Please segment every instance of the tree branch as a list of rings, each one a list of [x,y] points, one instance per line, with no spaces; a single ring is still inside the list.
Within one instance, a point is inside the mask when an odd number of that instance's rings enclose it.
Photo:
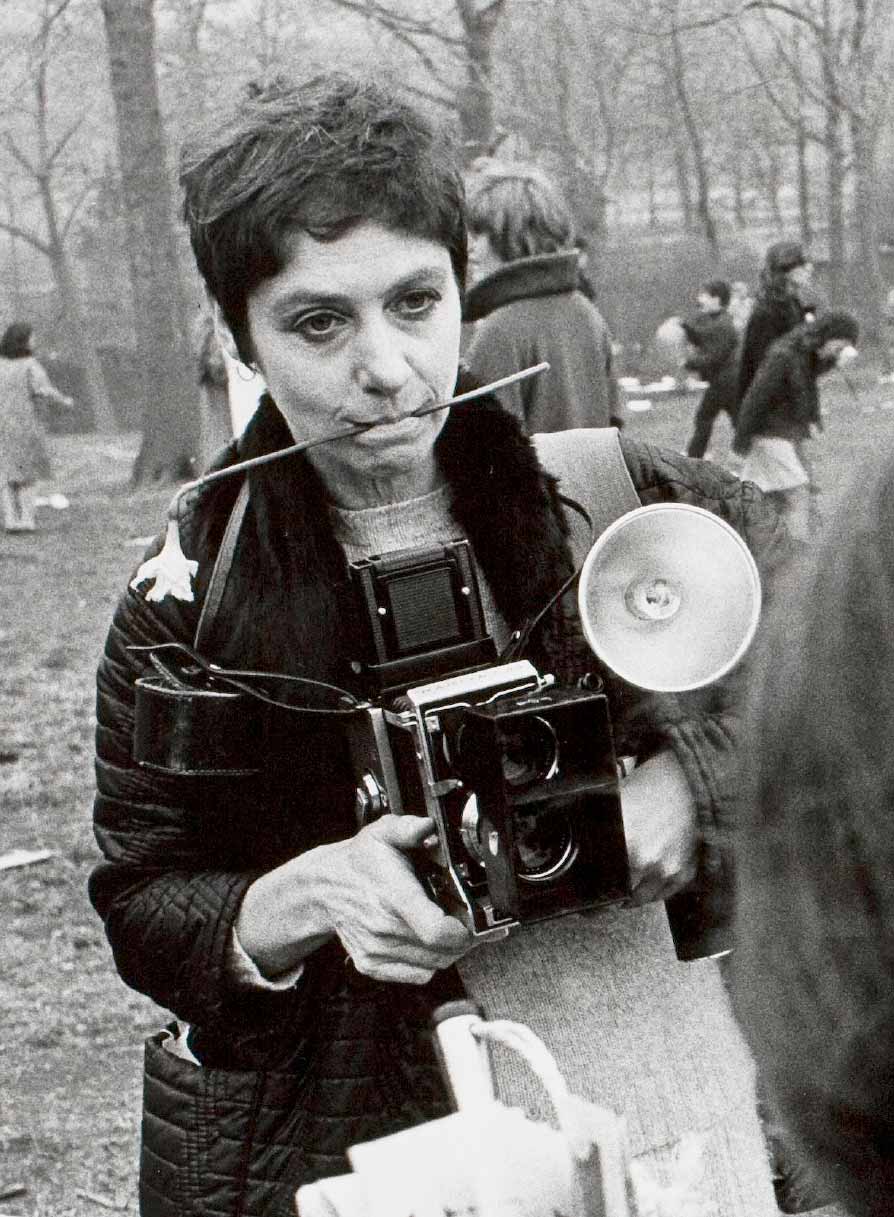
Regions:
[[[64,244],[73,222],[79,212],[87,199],[96,187],[96,180],[91,180],[85,184],[71,205],[69,212],[65,220],[60,227],[60,243]]]
[[[431,38],[445,46],[461,51],[465,49],[465,41],[447,34],[433,22],[417,20],[394,12],[372,0],[327,0],[330,4],[356,13],[383,26],[392,32],[400,36],[401,40],[414,47],[413,36]]]
[[[49,258],[52,253],[49,245],[35,234],[9,221],[0,219],[0,230],[23,240]]]
[[[36,178],[40,175],[38,170],[18,147],[9,131],[3,133],[4,142],[15,160],[25,168],[32,177]]]

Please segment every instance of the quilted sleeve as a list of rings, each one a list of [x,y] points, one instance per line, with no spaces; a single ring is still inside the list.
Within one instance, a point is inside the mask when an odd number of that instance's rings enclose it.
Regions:
[[[191,637],[185,618],[176,609],[157,612],[137,593],[128,589],[114,616],[98,671],[94,831],[103,856],[90,877],[89,895],[104,923],[120,976],[128,983],[180,1017],[205,1029],[225,1026],[232,1037],[251,1036],[288,1008],[289,994],[266,992],[247,996],[227,979],[230,934],[242,894],[259,872],[240,867],[239,833],[229,832],[228,802],[234,807],[248,795],[237,779],[226,778],[210,792],[206,780],[146,770],[135,763],[131,754],[134,720],[134,682],[143,672],[144,660],[129,646]]]
[[[740,739],[750,679],[750,659],[748,654],[730,674],[699,690],[673,694],[647,693],[634,700],[623,730],[639,754],[670,746],[684,768],[694,795],[702,834],[707,843],[720,842],[734,823],[741,747]],[[718,467],[630,441],[623,441],[626,456],[643,503],[678,502],[706,508],[730,524],[749,546],[761,576],[764,612],[772,602],[774,591],[794,555],[793,545],[775,508],[755,485],[742,482]]]

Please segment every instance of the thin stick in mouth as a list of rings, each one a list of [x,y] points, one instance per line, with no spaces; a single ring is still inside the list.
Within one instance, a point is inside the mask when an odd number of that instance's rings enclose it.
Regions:
[[[322,444],[358,435],[383,424],[400,420],[379,420],[371,423],[358,424],[346,430],[299,442],[291,446],[245,460],[207,474],[182,486],[175,495],[168,508],[169,518],[176,518],[180,500],[185,494],[202,486],[235,474],[309,449]],[[539,374],[549,369],[549,363],[544,361],[457,395],[445,401],[416,410],[408,417],[420,417],[477,399],[495,391]]]

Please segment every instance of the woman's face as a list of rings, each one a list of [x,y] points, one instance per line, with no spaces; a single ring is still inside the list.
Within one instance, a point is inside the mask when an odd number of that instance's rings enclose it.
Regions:
[[[315,447],[307,452],[336,502],[346,506],[365,506],[408,498],[432,488],[436,475],[433,446],[446,420],[446,410],[414,419],[412,412],[448,399],[453,391],[458,367],[461,315],[459,294],[448,249],[439,243],[365,220],[335,240],[322,242],[300,231],[290,239],[288,259],[277,275],[262,282],[248,297],[247,318],[253,356],[296,441],[318,438],[380,419],[385,424],[354,437]]]

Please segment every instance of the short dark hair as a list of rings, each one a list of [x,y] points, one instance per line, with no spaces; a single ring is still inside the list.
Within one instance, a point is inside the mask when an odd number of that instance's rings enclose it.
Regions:
[[[731,289],[730,285],[726,280],[718,279],[714,279],[703,284],[701,289],[704,293],[713,297],[719,300],[723,308],[728,307],[731,297]]]
[[[521,258],[573,249],[577,245],[573,219],[558,187],[538,166],[524,163],[503,162],[481,158],[474,166],[468,182],[469,204],[468,224],[471,232],[487,234],[495,254],[505,263]]]
[[[465,286],[467,243],[463,181],[455,141],[383,81],[340,72],[323,74],[299,83],[279,77],[266,87],[253,86],[227,119],[183,147],[180,180],[184,193],[183,211],[198,268],[212,297],[217,301],[243,358],[251,358],[247,326],[247,298],[258,284],[277,273],[286,261],[285,240],[297,230],[321,240],[333,240],[366,219],[443,244],[448,249],[460,290]]]
[[[28,357],[31,353],[31,340],[33,333],[33,326],[26,322],[14,322],[7,326],[0,340],[0,356],[11,359]]]

